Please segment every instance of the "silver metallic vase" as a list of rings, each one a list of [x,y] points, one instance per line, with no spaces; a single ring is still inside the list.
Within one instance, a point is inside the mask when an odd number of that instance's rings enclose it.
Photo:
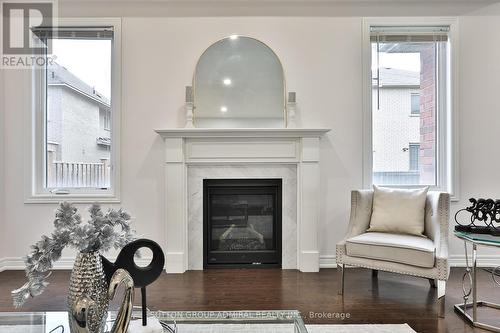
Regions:
[[[71,274],[68,301],[68,313],[71,333],[103,333],[105,328],[109,303],[114,297],[118,287],[124,286],[124,297],[113,326],[110,333],[126,333],[132,315],[134,296],[134,281],[128,272],[123,269],[117,269],[109,279],[109,285],[103,265],[102,258],[98,251],[86,253],[79,253],[76,258],[73,270]]]
[[[103,332],[105,327],[109,302],[108,291],[108,285],[103,268],[101,257],[98,251],[85,253],[81,252],[77,255],[71,275],[70,280],[68,299],[68,305],[70,320],[71,322],[72,312],[77,302],[83,299],[90,299],[94,305],[87,308],[86,319],[86,325],[90,333],[99,333]]]

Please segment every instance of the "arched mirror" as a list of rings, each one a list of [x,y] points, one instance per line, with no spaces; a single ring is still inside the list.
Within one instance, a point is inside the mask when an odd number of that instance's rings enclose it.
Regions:
[[[223,39],[211,45],[201,56],[196,67],[194,78],[194,119],[196,127],[211,128],[236,128],[285,127],[285,88],[283,68],[280,61],[274,52],[265,44],[254,38],[239,36],[232,36]]]

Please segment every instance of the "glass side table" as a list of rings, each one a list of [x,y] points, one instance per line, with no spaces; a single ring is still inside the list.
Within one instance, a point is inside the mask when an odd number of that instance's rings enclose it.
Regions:
[[[250,332],[269,333],[308,333],[299,311],[293,310],[277,310],[275,311],[184,311],[180,312],[162,311],[149,311],[148,316],[158,318],[164,329],[164,333],[232,333]],[[67,312],[0,312],[0,332],[19,333],[69,333],[68,316]],[[116,313],[110,311],[107,321],[107,331],[111,327]],[[133,318],[140,318],[140,312],[133,312]]]
[[[455,231],[454,235],[464,241],[466,264],[466,271],[463,276],[462,281],[463,296],[464,302],[454,306],[455,311],[473,326],[495,332],[500,332],[500,327],[491,325],[478,321],[477,316],[478,307],[488,307],[498,309],[500,309],[500,304],[484,301],[479,301],[477,298],[477,246],[483,246],[496,247],[500,248],[500,237],[484,234],[476,234],[472,233]],[[468,250],[467,245],[472,243],[472,261],[469,262]],[[467,310],[472,308],[472,317]],[[468,302],[468,301],[472,293],[472,302]],[[466,287],[468,283],[470,287]]]

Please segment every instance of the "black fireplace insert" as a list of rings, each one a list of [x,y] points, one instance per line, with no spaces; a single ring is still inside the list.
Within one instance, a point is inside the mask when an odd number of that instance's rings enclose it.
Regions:
[[[281,261],[282,253],[281,249],[282,235],[281,229],[282,221],[282,179],[205,179],[203,184],[204,260],[204,268],[257,267],[281,267]]]

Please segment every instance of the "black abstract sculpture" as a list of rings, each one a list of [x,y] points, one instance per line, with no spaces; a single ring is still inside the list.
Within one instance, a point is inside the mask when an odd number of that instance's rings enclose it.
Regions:
[[[457,224],[455,227],[455,231],[460,231],[484,234],[490,234],[496,236],[500,236],[500,199],[495,200],[491,199],[478,199],[470,198],[469,201],[472,205],[458,211],[455,215],[455,220]],[[470,213],[470,219],[467,219],[466,222],[459,222],[459,215],[464,212]]]
[[[146,286],[155,281],[160,275],[164,268],[165,258],[164,254],[160,246],[154,241],[147,239],[138,239],[123,247],[114,263],[101,256],[104,270],[107,279],[109,283],[112,276],[117,269],[121,268],[126,270],[134,280],[134,287],[141,288],[142,312],[142,325],[147,326]],[[142,267],[138,266],[134,261],[134,257],[137,251],[142,248],[149,248],[152,252],[153,256],[151,261],[148,266]]]

